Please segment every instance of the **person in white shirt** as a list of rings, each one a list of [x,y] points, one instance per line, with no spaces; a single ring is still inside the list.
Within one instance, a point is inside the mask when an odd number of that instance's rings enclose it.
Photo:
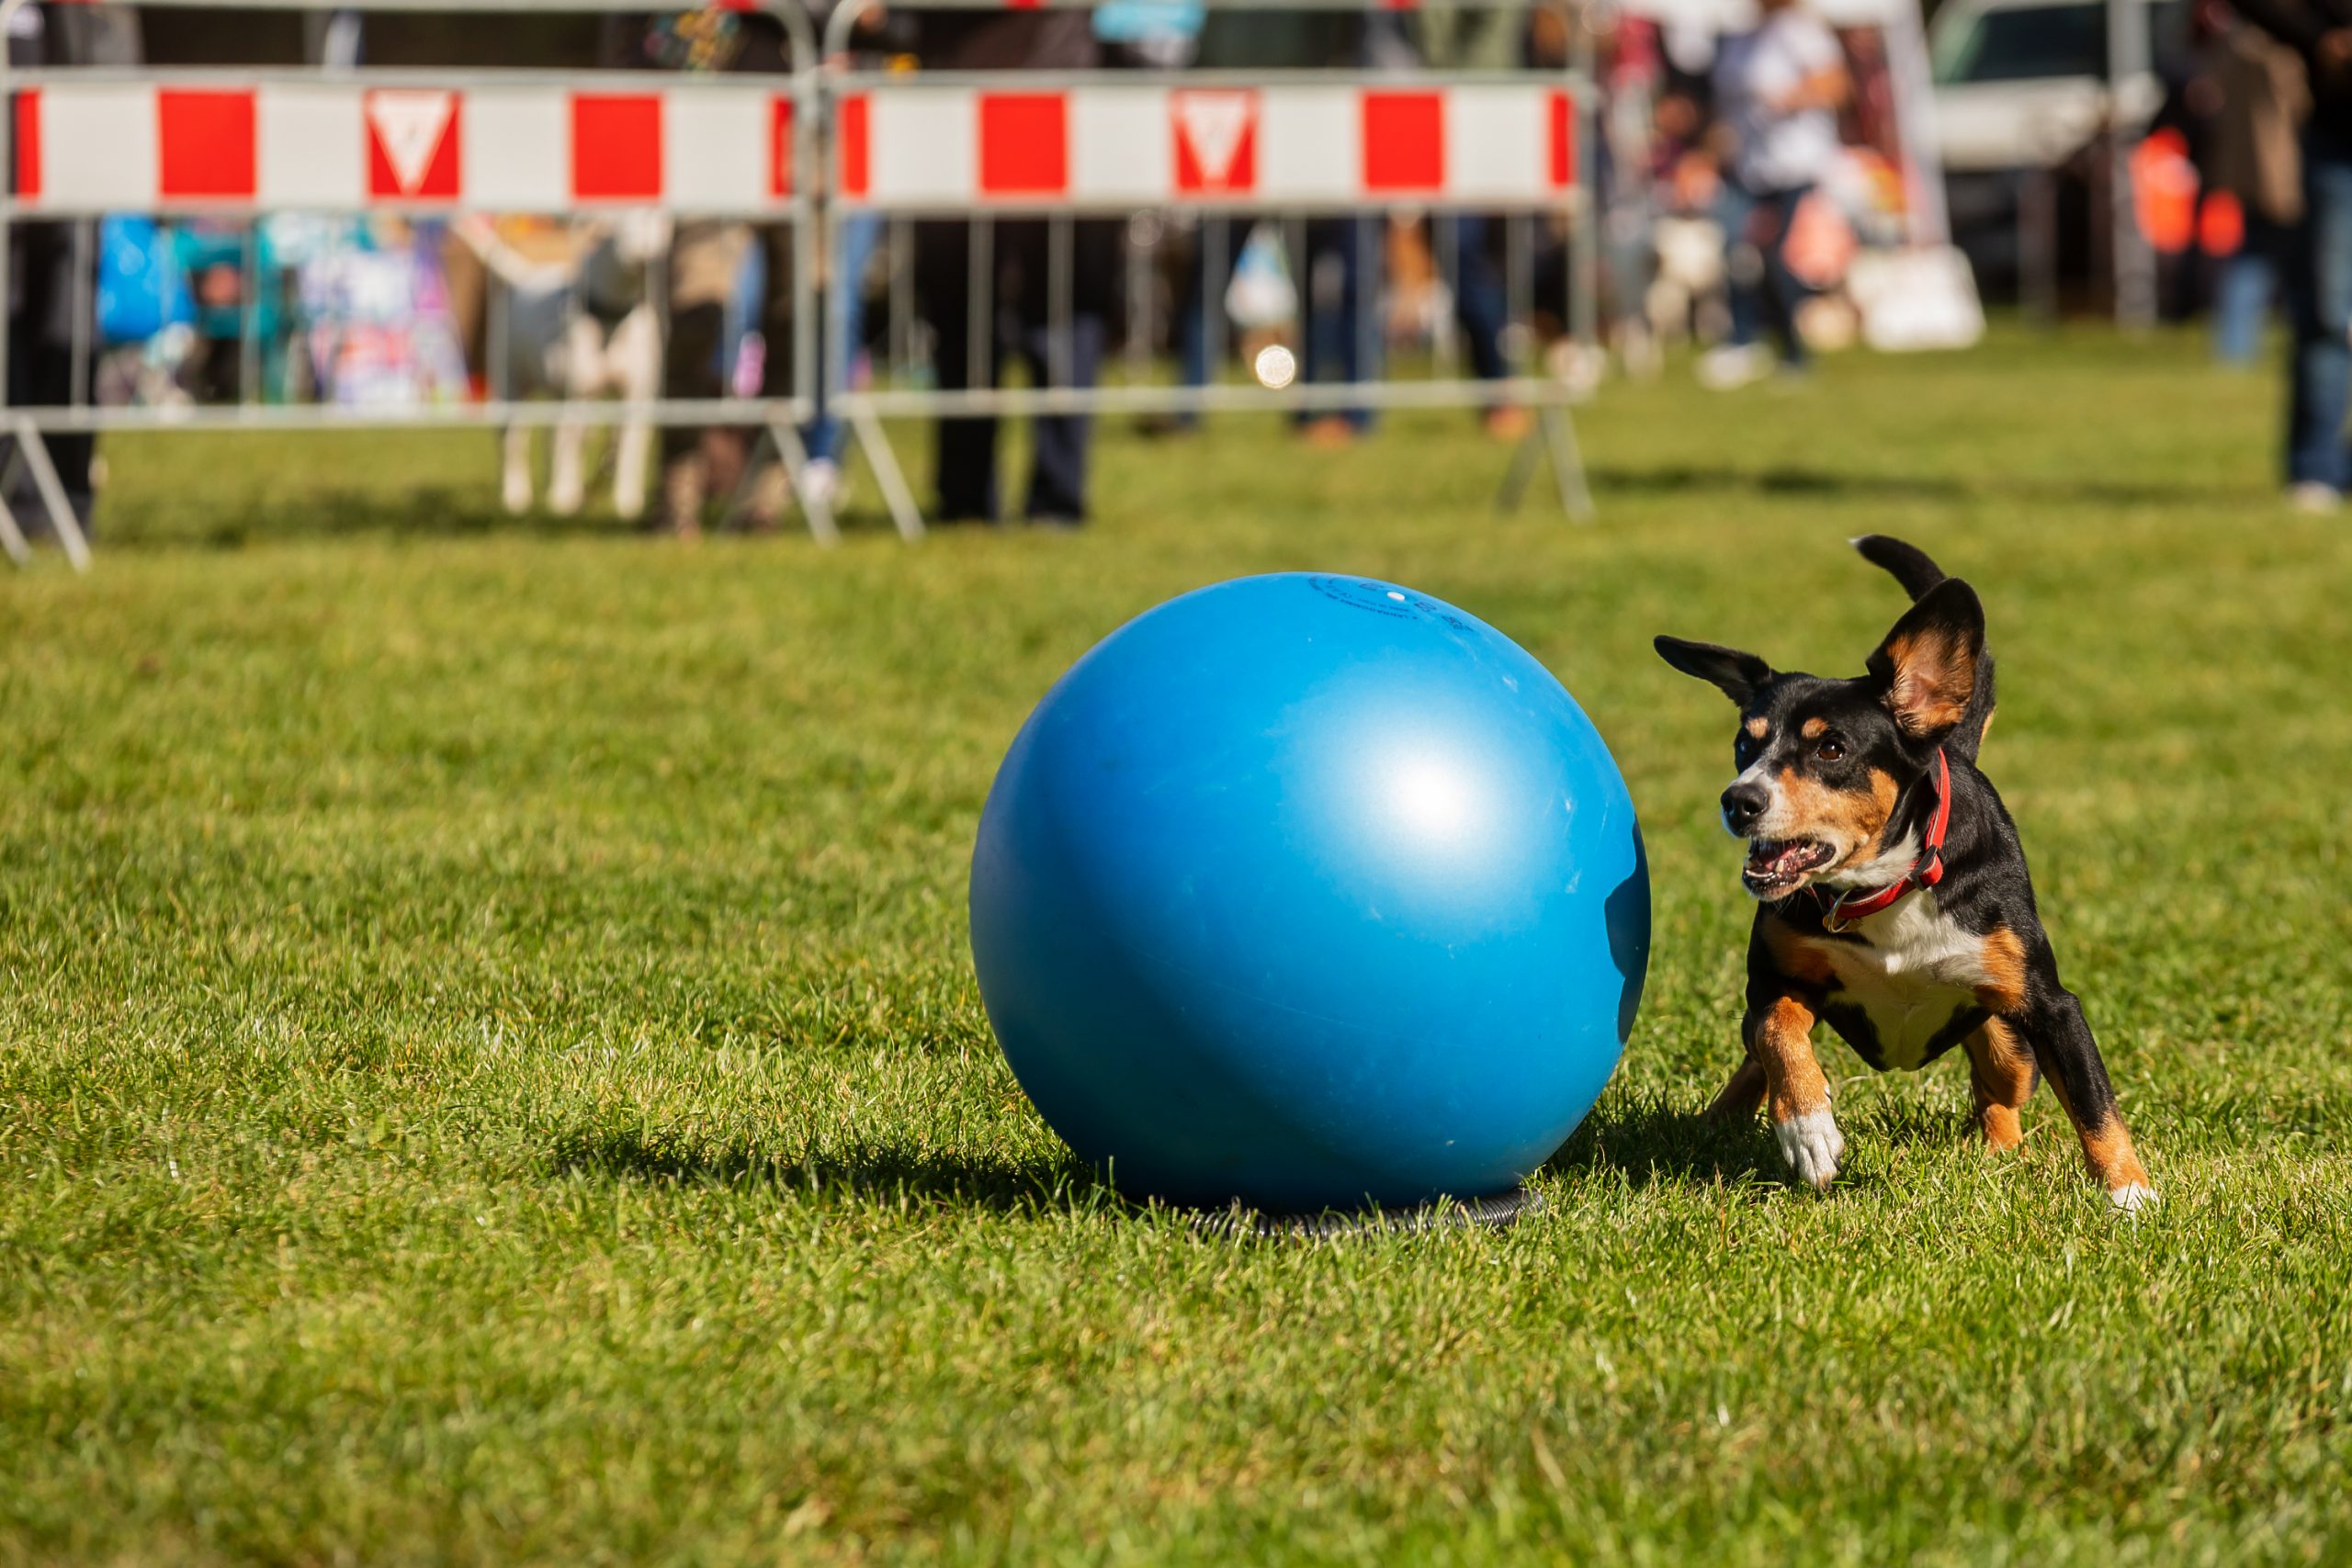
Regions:
[[[1787,265],[1785,252],[1792,218],[1807,193],[1828,174],[1839,148],[1836,115],[1851,90],[1843,51],[1832,29],[1792,0],[1759,0],[1760,18],[1755,29],[1724,39],[1713,76],[1717,119],[1714,146],[1724,171],[1722,214],[1726,237],[1733,322],[1729,342],[1702,358],[1699,376],[1711,387],[1734,388],[1770,373],[1773,357],[1756,339],[1759,321],[1770,329],[1789,367],[1801,369],[1806,355],[1794,317],[1808,290]]]

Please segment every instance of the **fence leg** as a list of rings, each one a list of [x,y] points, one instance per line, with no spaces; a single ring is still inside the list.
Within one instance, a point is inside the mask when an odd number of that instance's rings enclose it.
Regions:
[[[1543,454],[1541,446],[1542,434],[1540,429],[1530,429],[1514,449],[1510,463],[1497,494],[1495,503],[1497,513],[1508,515],[1515,513],[1522,501],[1526,488]]]
[[[20,568],[29,566],[31,557],[29,546],[16,519],[8,498],[22,466],[21,455],[12,441],[6,447],[7,455],[5,464],[0,464],[0,553],[6,554],[15,565]]]
[[[1571,415],[1566,406],[1555,404],[1544,408],[1539,414],[1539,427],[1543,434],[1561,506],[1573,523],[1589,524],[1594,520],[1595,508]]]
[[[808,457],[797,431],[786,423],[779,421],[770,423],[768,432],[800,505],[809,534],[820,546],[830,547],[838,544],[841,536],[828,500],[816,494],[806,482]]]
[[[92,564],[89,547],[57,474],[39,429],[28,420],[18,421],[15,432],[17,449],[31,474],[52,528],[75,571],[86,572]]]
[[[926,531],[918,505],[899,467],[884,426],[869,409],[858,409],[849,413],[850,423],[889,508],[896,527],[902,537],[910,542],[924,537]]]

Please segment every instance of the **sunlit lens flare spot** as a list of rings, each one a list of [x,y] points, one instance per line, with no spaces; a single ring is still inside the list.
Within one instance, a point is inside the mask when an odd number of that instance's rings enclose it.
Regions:
[[[1261,348],[1252,364],[1253,372],[1262,387],[1278,390],[1288,387],[1295,380],[1297,369],[1295,356],[1288,347],[1276,344]]]
[[[1484,817],[1479,780],[1445,758],[1423,755],[1400,758],[1384,775],[1381,789],[1385,814],[1404,837],[1423,844],[1460,847],[1475,836]]]

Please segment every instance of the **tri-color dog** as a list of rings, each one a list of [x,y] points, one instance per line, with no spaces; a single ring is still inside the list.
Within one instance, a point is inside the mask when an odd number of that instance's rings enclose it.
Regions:
[[[1976,760],[1995,707],[1993,671],[1978,595],[1909,544],[1876,535],[1854,542],[1864,557],[1892,573],[1915,600],[1854,680],[1776,672],[1758,655],[1662,636],[1655,644],[1668,664],[1722,688],[1740,707],[1733,782],[1720,801],[1726,828],[1749,844],[1742,881],[1758,903],[1749,945],[1743,1061],[1710,1111],[1718,1117],[1751,1116],[1767,1100],[1781,1151],[1796,1176],[1820,1189],[1834,1179],[1844,1149],[1811,1035],[1825,1020],[1876,1070],[1915,1070],[1957,1044],[1969,1057],[1977,1121],[1988,1146],[2005,1151],[2021,1141],[2019,1111],[2044,1073],[2075,1126],[2092,1174],[2120,1210],[2136,1211],[2157,1198],[2124,1124],[2080,1002],[2061,982],[2013,822]]]

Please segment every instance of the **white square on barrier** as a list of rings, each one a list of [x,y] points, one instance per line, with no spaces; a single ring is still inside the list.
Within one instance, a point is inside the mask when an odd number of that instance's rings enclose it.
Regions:
[[[149,85],[47,85],[40,89],[41,205],[72,210],[119,208],[134,211],[151,210],[155,204],[160,178],[159,134],[153,88]]]
[[[363,205],[367,187],[365,124],[359,92],[344,85],[265,85],[256,94],[256,198],[266,208],[350,209]]]
[[[664,185],[667,207],[681,209],[748,210],[775,205],[770,181],[771,94],[762,88],[710,87],[671,89],[664,94]]]
[[[1363,195],[1362,95],[1357,87],[1286,86],[1269,88],[1262,94],[1257,148],[1260,195],[1272,201],[1348,201]]]
[[[1158,87],[1113,86],[1077,89],[1070,94],[1069,138],[1070,195],[1079,202],[1153,203],[1168,200],[1173,187],[1173,134],[1167,90]]]
[[[878,88],[871,94],[868,123],[869,195],[875,206],[968,208],[978,198],[978,129],[976,94],[967,88]]]
[[[468,91],[461,107],[460,190],[464,205],[476,209],[565,210],[571,207],[570,96],[560,89],[500,87]]]
[[[1445,191],[1449,198],[1523,203],[1557,199],[1548,182],[1550,152],[1547,90],[1540,86],[1499,85],[1451,88],[1448,93]]]

